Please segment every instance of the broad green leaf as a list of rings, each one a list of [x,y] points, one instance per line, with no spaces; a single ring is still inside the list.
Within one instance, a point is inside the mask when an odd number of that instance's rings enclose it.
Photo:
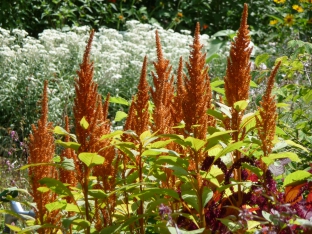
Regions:
[[[216,144],[218,145],[215,145],[209,148],[207,151],[210,156],[215,156],[220,153],[223,149],[223,148],[220,144]]]
[[[60,181],[52,178],[44,178],[38,181],[42,185],[46,185],[51,190],[56,193],[60,195],[72,196],[72,194],[70,190]]]
[[[211,199],[213,196],[213,192],[210,188],[206,187],[203,188],[202,197],[202,201],[203,207],[205,207]]]
[[[163,153],[163,152],[160,151],[156,149],[147,149],[149,150],[145,150],[142,154],[141,156],[157,156]]]
[[[84,219],[74,219],[72,223],[77,225],[83,228],[86,228],[90,226],[90,222]]]
[[[220,56],[220,55],[216,53],[210,55],[209,53],[209,58],[207,55],[206,63],[210,63],[213,59],[221,57]],[[212,86],[212,91],[214,89]],[[210,50],[209,51],[210,53]]]
[[[250,165],[246,163],[242,163],[242,167],[243,167],[249,170],[255,174],[260,178],[262,176],[263,172],[260,168]]]
[[[51,212],[55,210],[64,209],[66,207],[67,203],[66,201],[62,200],[60,201],[58,201],[47,204],[45,206],[49,212]]]
[[[278,219],[271,214],[263,210],[262,211],[262,216],[268,221],[274,224],[274,225],[278,225],[279,223]]]
[[[232,118],[231,111],[231,107],[229,107],[221,103],[217,102],[216,102],[220,107],[221,112],[225,114],[227,117]]]
[[[113,119],[117,122],[122,120],[128,116],[128,114],[122,111],[117,111],[115,117],[115,119]]]
[[[123,133],[124,132],[120,130],[116,130],[118,131],[115,131],[111,133],[101,136],[100,140],[98,141],[101,141],[105,139],[113,138],[113,137],[122,135]]]
[[[42,193],[44,193],[49,191],[51,190],[47,187],[38,187],[37,190],[38,191]]]
[[[171,189],[159,188],[146,188],[145,190],[140,193],[137,193],[132,196],[135,197],[141,197],[143,196],[147,198],[155,197],[156,194],[160,196],[165,196],[163,195],[169,196],[178,200],[180,199],[179,194],[175,191]],[[130,198],[132,197],[131,195]]]
[[[245,115],[244,115],[242,119],[241,125],[240,126],[240,130],[244,129],[245,128],[246,128],[245,132],[247,133],[248,132],[256,126],[256,113],[249,113]]]
[[[77,152],[80,146],[80,144],[75,142],[65,142],[60,140],[56,140],[55,143],[60,145],[65,148],[69,148],[75,150]]]
[[[296,147],[301,149],[307,152],[310,152],[306,149],[308,148],[305,148],[305,147],[290,140],[285,140],[285,141],[288,145]]]
[[[220,157],[227,154],[227,153],[231,152],[240,148],[244,145],[244,142],[240,141],[238,142],[236,142],[229,145],[216,155],[214,161],[215,161]]]
[[[267,15],[270,17],[277,20],[279,23],[284,23],[284,22],[283,18],[279,17],[275,15]]]
[[[206,141],[211,140],[209,139],[215,138],[220,136],[225,135],[229,133],[235,132],[235,130],[229,130],[225,131],[215,132],[206,138]]]
[[[240,112],[246,109],[248,105],[249,101],[250,100],[241,100],[234,103],[234,109]]]
[[[262,157],[262,161],[268,166],[272,164],[273,162],[274,164],[274,160],[272,158],[266,157]]]
[[[21,233],[19,232],[22,231],[22,229],[17,226],[13,225],[5,224],[6,226],[10,228],[11,231],[17,232]]]
[[[173,170],[173,174],[180,178],[181,180],[181,176],[185,176],[189,175],[188,171],[184,168],[180,167],[182,166],[170,165],[166,165],[163,167]]]
[[[289,108],[289,104],[285,103],[278,103],[277,102],[276,107],[281,108],[288,109]]]
[[[224,120],[224,118],[223,114],[215,110],[209,109],[207,111],[208,116],[209,115],[215,117],[215,118],[220,120]]]
[[[198,199],[195,192],[192,190],[188,190],[190,191],[182,191],[182,198],[187,204],[191,206],[198,212],[199,212],[198,201]]]
[[[250,87],[255,88],[259,87],[258,86],[253,80],[250,80]]]
[[[90,189],[89,191],[88,189],[88,194],[93,197],[96,198],[100,199],[104,199],[108,197],[107,196],[104,192],[103,190],[95,189]]]
[[[276,125],[276,130],[275,131],[277,135],[285,135],[283,136],[287,135],[282,129],[277,126]]]
[[[224,84],[225,83],[224,80],[218,80],[211,82],[210,86],[211,84],[211,87],[216,87]]]
[[[109,102],[111,103],[115,103],[124,105],[129,106],[129,102],[125,99],[121,97],[110,97]]]
[[[96,153],[89,153],[83,152],[78,155],[78,158],[89,167],[92,167],[98,165],[102,165],[104,162],[105,158],[101,156]]]
[[[247,226],[248,230],[250,230],[254,228],[255,228],[261,224],[260,222],[252,220],[247,220]]]
[[[273,154],[269,154],[268,156],[269,158],[275,160],[273,159],[285,158],[289,158],[291,160],[296,162],[300,162],[301,161],[297,154],[296,154],[292,152],[278,152],[280,153]]]
[[[237,231],[242,228],[241,224],[236,221],[233,221],[229,219],[225,218],[219,218],[216,220],[220,220],[225,226],[229,228],[230,231],[235,233]]]
[[[62,135],[69,135],[69,134],[66,130],[59,126],[57,126],[53,129],[53,133],[55,134]]]
[[[224,41],[219,39],[211,39],[213,40],[209,40],[209,48],[207,56],[208,59],[215,54],[217,54],[219,51],[221,47],[224,43]],[[207,62],[208,64],[208,61]]]
[[[166,146],[173,141],[172,140],[172,139],[164,141],[159,141],[155,142],[150,145],[151,148],[162,148]]]
[[[0,209],[0,214],[8,214],[14,217],[19,218],[20,218],[20,215],[11,210],[8,210]]]
[[[284,180],[283,186],[286,187],[286,186],[294,184],[298,182],[304,181],[311,178],[312,176],[312,174],[309,172],[302,170],[298,170],[286,176],[286,178]]]
[[[198,151],[206,144],[206,141],[203,141],[203,140],[192,137],[187,137],[185,140],[185,142],[190,142],[191,144],[191,148],[197,152]]]
[[[86,130],[87,128],[88,130],[89,124],[85,118],[86,117],[83,117],[80,122],[80,126],[84,129]]]
[[[265,54],[261,54],[256,57],[255,61],[255,65],[258,66],[262,63],[266,64],[267,60],[272,56],[267,53],[263,53]]]
[[[305,103],[308,104],[312,101],[312,90],[309,90],[302,98]]]
[[[157,164],[166,164],[178,166],[187,167],[188,165],[188,161],[179,157],[173,156],[169,156],[165,155],[167,156],[160,156],[156,161]]]
[[[73,204],[69,204],[71,203],[67,204],[65,210],[69,212],[81,213],[81,211],[77,205]]]

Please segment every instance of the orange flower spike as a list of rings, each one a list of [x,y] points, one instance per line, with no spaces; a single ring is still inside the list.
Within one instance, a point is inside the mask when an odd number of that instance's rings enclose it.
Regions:
[[[137,97],[134,103],[135,108],[136,112],[136,119],[135,128],[137,129],[134,129],[138,135],[141,135],[143,132],[148,130],[149,126],[149,118],[150,118],[148,110],[149,106],[149,94],[150,86],[149,86],[146,78],[147,76],[147,58],[145,55],[144,61],[142,67],[140,79],[138,87],[138,90]]]
[[[239,30],[237,36],[231,46],[230,55],[228,59],[228,64],[224,81],[225,81],[225,93],[228,105],[233,108],[234,103],[241,100],[248,100],[249,96],[249,87],[251,78],[250,71],[251,64],[250,61],[250,57],[252,50],[250,46],[250,39],[248,27],[247,22],[248,10],[248,6],[245,2],[243,13]]]
[[[168,133],[172,132],[171,128],[173,125],[171,114],[172,102],[174,96],[173,77],[170,80],[170,75],[172,67],[173,66],[169,66],[169,60],[164,59],[163,55],[159,36],[156,30],[156,36],[157,58],[158,58],[157,62],[154,62],[154,66],[157,73],[152,72],[154,88],[150,88],[152,99],[155,105],[155,108],[153,114],[154,126],[151,128],[155,131],[157,131],[161,134]]]
[[[208,109],[211,105],[211,98],[212,96],[210,84],[210,79],[208,75],[208,68],[206,65],[206,61],[205,59],[206,55],[201,52],[203,46],[200,42],[200,26],[197,22],[194,39],[191,52],[189,58],[189,63],[186,63],[189,79],[185,78],[185,95],[183,103],[183,108],[185,125],[185,129],[189,134],[193,132],[195,137],[201,139],[205,139],[207,131],[208,121],[208,116],[206,113]],[[193,127],[194,125],[200,125],[194,128]]]
[[[55,148],[53,132],[53,123],[48,122],[48,83],[49,82],[45,81],[42,102],[42,111],[41,117],[38,122],[38,127],[32,124],[32,134],[30,134],[29,139],[30,139],[29,150],[28,164],[44,163],[53,162],[53,158],[55,153]],[[42,165],[43,166],[31,167],[29,169],[29,174],[31,186],[31,190],[30,192],[34,199],[34,201],[37,205],[36,216],[43,225],[44,221],[44,216],[47,210],[46,211],[45,205],[55,201],[56,195],[49,192],[44,194],[38,191],[37,189],[42,186],[39,182],[40,179],[47,177],[57,179],[57,173],[55,167]],[[48,217],[52,224],[57,224],[60,217],[56,215],[59,213],[55,211],[53,215]],[[38,230],[39,233],[44,233],[44,230]]]
[[[264,153],[264,156],[266,156],[271,152],[273,145],[272,141],[273,141],[275,133],[276,125],[276,121],[278,116],[276,112],[276,107],[275,96],[271,95],[274,84],[275,77],[280,66],[281,62],[279,62],[275,67],[270,76],[268,80],[266,91],[260,103],[261,104],[261,108],[259,108],[260,117],[256,116],[256,125],[258,129],[258,133],[259,137],[262,142],[261,146]]]

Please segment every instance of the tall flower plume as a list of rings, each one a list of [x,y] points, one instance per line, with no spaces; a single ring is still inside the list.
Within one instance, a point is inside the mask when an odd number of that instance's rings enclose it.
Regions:
[[[187,134],[193,133],[195,137],[201,139],[205,139],[209,122],[211,126],[213,124],[213,120],[206,114],[207,110],[211,107],[211,98],[212,96],[210,84],[210,79],[208,75],[208,68],[209,67],[205,66],[206,62],[205,59],[206,55],[201,52],[203,46],[200,42],[200,26],[197,22],[194,38],[193,44],[191,46],[192,49],[189,58],[189,62],[186,64],[188,72],[189,78],[184,80],[185,84],[185,95],[183,101],[183,107],[185,126],[185,130],[189,133]]]
[[[45,163],[52,163],[55,152],[55,149],[53,133],[53,123],[48,122],[48,83],[49,82],[45,81],[44,86],[43,97],[42,102],[41,117],[38,122],[38,126],[32,125],[32,133],[29,137],[30,142],[29,145],[29,151],[28,164]],[[47,192],[43,193],[38,191],[37,189],[42,186],[39,182],[39,180],[47,177],[57,179],[57,173],[56,168],[52,166],[40,165],[42,166],[30,167],[29,170],[29,175],[31,187],[31,194],[37,206],[35,213],[37,218],[41,224],[46,223],[57,224],[60,218],[57,210],[49,214],[46,219],[46,221],[44,217],[47,212],[45,205],[55,201],[56,197],[55,193]],[[41,233],[47,233],[43,230],[39,229],[38,232]]]
[[[174,94],[173,77],[170,77],[172,66],[169,65],[169,60],[166,60],[163,55],[160,39],[157,30],[156,35],[157,59],[158,58],[157,62],[154,62],[154,66],[157,73],[152,72],[154,88],[151,88],[151,94],[155,107],[153,114],[154,126],[151,128],[155,131],[158,131],[159,134],[171,133],[173,124],[171,113],[172,103],[173,98]]]
[[[266,156],[271,152],[273,145],[272,141],[273,141],[275,134],[276,122],[277,118],[276,107],[275,96],[272,96],[272,91],[274,84],[274,80],[281,62],[279,62],[275,67],[270,76],[268,80],[266,91],[263,97],[262,96],[262,101],[260,102],[261,106],[259,110],[260,117],[256,116],[256,125],[258,130],[258,134],[260,139],[262,142],[261,147],[265,156]]]
[[[142,67],[140,79],[138,87],[138,91],[137,95],[133,98],[129,111],[128,117],[125,124],[124,130],[132,130],[139,136],[145,131],[147,131],[149,127],[149,114],[148,110],[149,106],[148,100],[149,102],[149,95],[148,93],[150,88],[149,86],[146,78],[147,74],[147,58],[145,55],[144,61]]]

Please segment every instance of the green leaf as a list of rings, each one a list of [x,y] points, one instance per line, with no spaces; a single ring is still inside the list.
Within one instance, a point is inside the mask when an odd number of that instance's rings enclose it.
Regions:
[[[218,80],[211,82],[210,86],[211,84],[211,87],[217,87],[224,84],[225,83],[224,80]]]
[[[89,124],[85,118],[86,117],[83,117],[80,122],[80,126],[84,129],[86,130],[87,128],[88,130]]]
[[[90,222],[84,219],[74,219],[72,223],[79,226],[83,228],[88,228],[90,226]]]
[[[53,129],[53,133],[55,134],[62,135],[69,135],[69,134],[66,130],[59,126],[57,126]]]
[[[221,30],[216,33],[211,36],[213,37],[226,36],[230,37],[232,34],[236,34],[236,33],[235,31],[230,29],[225,29],[227,30]]]
[[[304,181],[311,178],[312,176],[312,174],[309,172],[302,170],[298,170],[286,176],[286,178],[284,180],[283,186],[285,187],[289,185],[296,184],[298,182]]]
[[[51,178],[44,178],[38,181],[42,185],[46,185],[49,189],[58,194],[61,195],[71,196],[72,198],[72,194],[70,190],[61,182],[55,179]]]
[[[244,129],[245,127],[245,133],[249,132],[251,129],[255,128],[256,124],[256,113],[249,113],[245,115],[244,115],[242,119],[241,125],[240,126],[240,130]]]
[[[42,193],[44,193],[49,191],[51,190],[47,187],[38,187],[37,190],[38,191]]]
[[[277,20],[279,23],[283,23],[284,22],[283,18],[278,17],[275,15],[267,15],[270,17]]]
[[[214,161],[215,161],[220,157],[227,154],[227,153],[231,152],[240,148],[244,145],[244,142],[243,141],[239,141],[229,145],[216,155]]]
[[[69,212],[81,213],[82,212],[77,205],[73,204],[67,204],[66,208],[64,209]]]
[[[248,231],[253,229],[254,228],[255,228],[261,224],[260,222],[252,220],[247,220],[247,225]]]
[[[172,139],[164,141],[159,141],[155,142],[150,145],[151,148],[162,148],[166,146],[173,141],[172,140]]]
[[[10,228],[11,231],[18,232],[22,231],[22,229],[17,226],[13,225],[5,224],[6,226]]]
[[[221,112],[223,113],[230,118],[232,118],[231,111],[231,107],[229,107],[221,103],[217,102],[215,103],[218,104],[220,107]]]
[[[177,166],[188,167],[188,160],[183,159],[179,157],[173,156],[160,156],[156,161],[157,164],[166,164],[173,165]]]
[[[206,144],[206,141],[192,137],[187,137],[185,140],[185,142],[190,142],[191,144],[191,148],[197,152],[198,151]]]
[[[115,117],[115,119],[113,119],[117,122],[122,120],[128,116],[128,114],[122,111],[117,111]]]
[[[29,168],[29,167],[44,166],[56,166],[56,164],[54,163],[36,163],[34,164],[27,164],[19,168],[19,170],[23,170]]]
[[[62,200],[60,201],[58,201],[47,204],[45,206],[49,212],[51,212],[55,210],[64,209],[66,207],[67,203],[66,201]]]
[[[113,137],[122,135],[123,133],[124,132],[120,130],[116,130],[118,131],[115,131],[111,133],[101,136],[100,140],[98,141],[101,141],[105,139],[113,138]]]
[[[208,116],[209,115],[215,117],[215,118],[220,120],[224,120],[224,118],[223,114],[215,110],[209,109],[207,111]]]
[[[213,196],[213,192],[210,188],[206,187],[203,188],[202,197],[202,201],[203,207],[205,207],[211,199]]]
[[[310,152],[306,149],[308,148],[305,148],[305,147],[290,140],[285,140],[285,141],[288,145],[296,147],[301,149],[307,152]]]
[[[271,223],[275,224],[273,225],[278,225],[279,223],[278,219],[271,214],[263,210],[262,209],[262,214],[265,219]]]
[[[242,167],[243,167],[249,170],[255,174],[260,178],[262,176],[263,172],[260,168],[250,165],[246,163],[242,163]]]
[[[258,86],[253,80],[250,80],[250,87],[255,88],[259,87]]]
[[[110,97],[109,102],[111,103],[115,103],[124,105],[129,106],[129,102],[125,99],[121,97]]]
[[[282,129],[277,126],[276,125],[276,130],[275,131],[277,135],[285,135],[283,136],[287,135]]]
[[[272,56],[267,53],[263,53],[265,54],[258,55],[255,60],[255,65],[258,66],[262,63],[266,64],[267,60]]]
[[[235,232],[242,228],[241,224],[239,223],[226,218],[220,218],[216,219],[219,220],[227,227],[228,227],[231,232]]]
[[[197,212],[199,212],[198,201],[198,199],[196,195],[195,191],[191,190],[187,191],[182,191],[182,198],[187,204],[192,206]]]
[[[96,153],[89,153],[83,152],[78,155],[78,158],[89,167],[92,167],[98,165],[102,165],[104,162],[105,158],[101,156]]]
[[[220,136],[226,135],[233,132],[236,132],[236,130],[226,130],[228,131],[223,131],[215,132],[207,137],[206,140],[207,141]]]
[[[269,154],[268,157],[273,160],[275,159],[284,158],[288,158],[293,161],[298,162],[300,162],[301,161],[297,154],[296,154],[292,152],[278,152],[280,153],[273,154]]]
[[[60,140],[56,140],[55,143],[60,145],[65,148],[69,148],[75,150],[77,152],[80,146],[80,144],[75,142],[64,142]]]
[[[248,107],[249,100],[241,100],[234,103],[234,105],[235,111],[236,109],[239,113],[240,112],[246,109],[247,105]]]
[[[91,196],[95,198],[102,199],[106,199],[107,197],[107,196],[104,192],[103,190],[95,189],[90,189],[89,191],[88,189],[88,194]]]

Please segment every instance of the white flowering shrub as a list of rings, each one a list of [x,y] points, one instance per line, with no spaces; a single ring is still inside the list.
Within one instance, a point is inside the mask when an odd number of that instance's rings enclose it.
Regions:
[[[0,126],[14,129],[21,128],[28,135],[31,123],[35,122],[39,115],[39,106],[37,102],[41,96],[44,80],[49,80],[49,119],[57,124],[63,124],[56,121],[66,114],[70,115],[72,108],[71,104],[74,96],[74,79],[80,64],[89,34],[90,28],[86,26],[82,27],[73,27],[70,31],[44,30],[37,39],[27,36],[27,32],[16,29],[10,32],[0,27],[0,75],[1,79],[0,100]],[[101,28],[95,35],[92,47],[92,58],[95,67],[94,78],[99,85],[99,90],[105,97],[108,92],[113,96],[119,95],[129,100],[135,92],[139,77],[144,56],[148,55],[149,71],[153,66],[152,62],[156,60],[155,33],[156,28],[160,36],[165,57],[170,60],[173,66],[173,70],[177,69],[180,56],[186,61],[189,55],[189,46],[194,38],[186,31],[181,34],[153,25],[142,24],[137,21],[127,21],[127,31],[120,32],[113,29]],[[205,46],[208,42],[208,35],[202,35],[201,40]]]

